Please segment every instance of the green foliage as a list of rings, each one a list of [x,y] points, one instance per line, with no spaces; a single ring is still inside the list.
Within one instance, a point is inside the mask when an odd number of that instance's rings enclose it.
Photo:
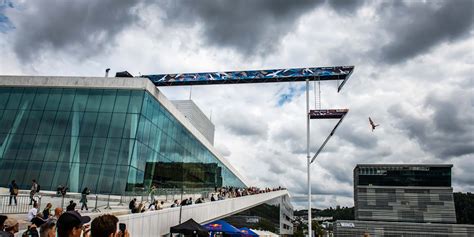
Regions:
[[[457,222],[459,224],[474,224],[474,194],[470,193],[464,193],[458,192],[453,194],[454,198]]]

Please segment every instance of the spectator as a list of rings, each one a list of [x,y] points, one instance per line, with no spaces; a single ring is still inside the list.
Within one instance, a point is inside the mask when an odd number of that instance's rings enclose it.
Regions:
[[[44,219],[48,219],[50,217],[51,213],[52,204],[50,203],[48,203],[44,209],[42,213],[43,213],[43,217]]]
[[[187,205],[192,205],[193,204],[193,200],[191,196],[187,201],[186,204]]]
[[[157,201],[156,210],[160,210],[163,209],[164,201],[161,201],[159,204]]]
[[[184,206],[187,205],[188,201],[188,199],[185,199],[181,201],[180,206]]]
[[[31,222],[31,221],[35,216],[36,218],[36,216],[38,212],[38,204],[39,203],[35,202],[34,201],[33,206],[29,211],[27,215],[27,220]]]
[[[38,185],[35,179],[32,180],[32,185],[30,191],[30,201],[29,205],[32,205],[34,201],[35,203],[34,196],[37,192],[38,188]]]
[[[4,223],[8,217],[4,215],[0,215],[0,230],[1,232],[4,228]]]
[[[12,205],[12,198],[14,201],[16,206],[17,204],[17,197],[19,189],[17,184],[15,180],[12,180],[8,187],[9,187],[10,197],[9,201],[9,205]]]
[[[158,201],[155,201],[151,203],[150,204],[148,208],[148,210],[153,211],[158,209],[156,209],[157,207]]]
[[[129,204],[129,208],[133,214],[136,209],[136,198],[135,198],[131,200]]]
[[[198,198],[195,202],[195,204],[199,204],[204,202],[203,198]]]
[[[175,200],[171,206],[172,207],[178,207],[179,205],[179,201],[177,200]]]
[[[150,202],[152,202],[152,204],[155,200],[155,196],[154,196],[156,193],[157,189],[155,184],[153,184],[150,188]]]
[[[63,212],[63,209],[59,207],[58,207],[56,208],[55,208],[54,212],[54,216],[51,217],[52,220],[56,220],[57,221]]]
[[[19,230],[19,224],[17,220],[13,218],[8,218],[4,223],[4,228],[5,228],[3,233],[0,233],[3,235],[0,235],[1,236],[13,237]]]
[[[87,187],[82,191],[81,196],[80,202],[82,203],[81,210],[81,212],[84,208],[85,206],[86,210],[88,210],[87,201],[87,195],[91,194],[90,193],[90,191]]]
[[[145,212],[145,205],[142,203],[140,203],[135,211],[136,212],[131,212],[134,213],[140,213]]]
[[[64,198],[66,196],[68,189],[68,187],[67,186],[63,186],[60,191],[61,194]]]
[[[75,211],[75,208],[77,204],[73,202],[75,201],[71,200],[70,201],[70,202],[68,206],[66,207],[66,211]]]
[[[56,222],[54,221],[49,221],[40,226],[40,237],[55,237],[56,235]]]
[[[216,199],[213,193],[211,196],[211,201],[216,201]]]
[[[82,232],[83,227],[85,227],[84,236],[89,236],[90,229],[88,225],[84,225],[89,222],[90,222],[91,218],[87,216],[81,216],[78,212],[74,211],[68,211],[61,215],[56,223],[57,227],[57,237],[80,237]]]
[[[91,224],[91,233],[92,237],[128,237],[129,235],[127,230],[123,233],[119,230],[117,230],[117,228],[118,218],[114,216],[109,214],[105,214],[94,219]]]

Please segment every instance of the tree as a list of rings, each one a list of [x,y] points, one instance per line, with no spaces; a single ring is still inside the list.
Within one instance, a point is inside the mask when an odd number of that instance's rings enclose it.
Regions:
[[[457,223],[460,224],[474,224],[474,194],[470,193],[471,192],[465,193],[458,192],[453,194],[455,207]]]

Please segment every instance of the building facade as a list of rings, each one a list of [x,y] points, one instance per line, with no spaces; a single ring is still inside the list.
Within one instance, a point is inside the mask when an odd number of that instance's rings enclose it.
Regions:
[[[420,164],[407,165],[401,164],[378,164],[362,165],[358,164],[354,170],[354,202],[355,220],[338,220],[333,227],[335,236],[424,236],[474,236],[474,225],[462,225],[456,224],[456,218],[453,195],[453,190],[451,186],[451,173],[452,165],[436,164],[438,165]]]
[[[410,222],[451,223],[456,223],[456,218],[454,205],[453,192],[451,185],[451,171],[452,165],[380,165],[357,165],[354,170],[354,194],[355,216],[355,220],[368,220]]]
[[[181,188],[213,188],[218,185],[242,187],[246,185],[242,177],[185,118],[163,95],[149,80],[141,78],[107,78],[0,76],[0,173],[0,185],[7,186],[11,180],[15,180],[21,188],[29,188],[32,179],[36,179],[40,184],[42,190],[55,190],[60,185],[67,185],[72,192],[79,192],[87,186],[94,192],[108,194],[120,194],[138,189],[146,189],[156,183],[158,187]],[[179,169],[171,181],[169,169]]]

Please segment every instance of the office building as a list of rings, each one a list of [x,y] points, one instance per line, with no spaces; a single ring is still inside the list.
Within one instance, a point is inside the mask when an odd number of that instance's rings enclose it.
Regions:
[[[429,236],[437,235],[444,236],[472,236],[474,232],[474,225],[456,225],[456,215],[454,206],[453,191],[451,184],[451,172],[453,165],[435,164],[360,164],[354,168],[354,202],[355,220],[338,220],[334,226],[335,236]]]

